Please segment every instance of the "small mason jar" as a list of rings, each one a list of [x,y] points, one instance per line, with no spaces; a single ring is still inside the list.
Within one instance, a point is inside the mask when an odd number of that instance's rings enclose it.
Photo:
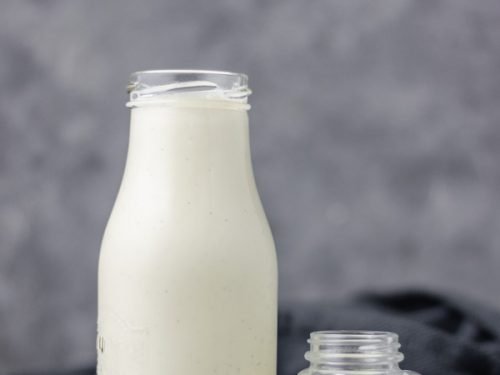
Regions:
[[[309,368],[302,370],[298,375],[420,375],[414,372],[401,370],[399,364],[405,356],[399,351],[400,346],[397,334],[389,332],[361,331],[320,331],[311,333],[309,339],[310,349],[304,356],[310,363]]]

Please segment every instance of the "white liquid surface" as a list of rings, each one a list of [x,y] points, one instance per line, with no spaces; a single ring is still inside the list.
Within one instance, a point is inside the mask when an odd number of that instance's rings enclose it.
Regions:
[[[132,109],[129,151],[123,181],[103,239],[99,267],[98,374],[106,375],[276,375],[277,272],[274,245],[255,185],[250,159],[247,111],[221,107],[197,107],[186,95],[179,105],[143,106]]]

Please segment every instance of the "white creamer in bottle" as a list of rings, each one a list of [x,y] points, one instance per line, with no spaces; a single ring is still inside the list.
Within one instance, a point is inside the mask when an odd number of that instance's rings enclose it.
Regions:
[[[98,304],[98,375],[276,375],[277,271],[275,248],[270,230],[255,184],[250,157],[247,105],[248,88],[246,76],[234,73],[203,71],[146,71],[133,74],[129,85],[131,114],[130,140],[125,171],[118,195],[104,234],[99,261]]]

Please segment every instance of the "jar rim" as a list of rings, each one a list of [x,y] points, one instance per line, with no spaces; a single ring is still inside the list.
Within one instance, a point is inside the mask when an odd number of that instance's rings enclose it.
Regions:
[[[343,339],[347,337],[358,339],[369,338],[387,338],[394,339],[398,340],[398,336],[396,333],[383,331],[373,331],[351,330],[333,330],[331,331],[327,330],[319,331],[311,332],[310,337],[311,339],[322,338],[328,338],[332,339],[341,338]]]
[[[310,362],[309,368],[303,371],[298,375],[313,375],[320,372],[329,375],[365,374],[380,375],[419,375],[413,372],[404,371],[399,368],[399,363],[405,358],[400,349],[399,336],[394,332],[350,330],[340,330],[338,331],[321,331],[311,332],[310,337],[307,341],[310,345],[310,349],[305,354],[305,359]]]

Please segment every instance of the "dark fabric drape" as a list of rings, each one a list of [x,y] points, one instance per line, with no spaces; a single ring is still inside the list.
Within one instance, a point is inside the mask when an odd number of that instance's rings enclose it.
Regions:
[[[303,356],[308,347],[307,340],[310,332],[320,330],[378,330],[395,332],[399,334],[405,359],[400,367],[419,372],[423,375],[500,375],[500,313],[484,305],[461,296],[420,291],[402,291],[382,294],[366,294],[354,299],[340,303],[327,302],[299,302],[286,304],[281,307],[279,319],[278,375],[295,375],[308,365]],[[59,372],[55,371],[39,373],[34,375],[95,375],[95,366],[89,366],[75,371]],[[192,374],[174,374],[178,375],[194,375]]]
[[[405,291],[382,294],[368,294],[341,304],[323,303],[297,303],[283,306],[280,315],[279,350],[279,375],[292,375],[308,365],[302,356],[308,347],[306,341],[310,331],[321,330],[378,330],[395,332],[399,334],[405,359],[401,364],[402,368],[419,372],[423,375],[500,375],[500,313],[488,307],[464,297],[419,291]]]

